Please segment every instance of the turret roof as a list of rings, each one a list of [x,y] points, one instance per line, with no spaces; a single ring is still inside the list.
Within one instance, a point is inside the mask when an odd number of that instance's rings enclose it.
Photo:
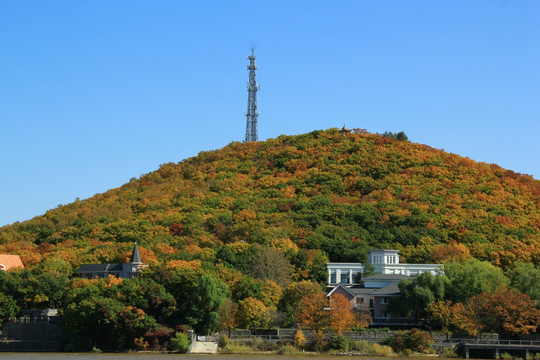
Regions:
[[[131,257],[130,263],[135,264],[142,264],[141,258],[138,250],[137,243],[136,241],[135,243]]]

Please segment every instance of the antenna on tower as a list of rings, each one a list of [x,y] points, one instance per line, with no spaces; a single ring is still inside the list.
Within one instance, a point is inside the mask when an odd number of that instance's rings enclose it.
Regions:
[[[249,82],[247,87],[248,91],[248,103],[246,117],[246,133],[245,140],[246,142],[257,141],[258,139],[258,129],[257,122],[259,114],[257,110],[257,92],[260,88],[256,82],[256,76],[255,72],[257,69],[255,62],[256,58],[254,55],[254,46],[251,49],[251,55],[247,57],[250,61],[250,64],[246,67],[249,71]]]

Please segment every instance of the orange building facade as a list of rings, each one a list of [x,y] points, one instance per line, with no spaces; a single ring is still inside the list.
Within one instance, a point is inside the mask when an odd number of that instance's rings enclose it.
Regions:
[[[9,271],[10,269],[17,268],[17,267],[24,268],[24,266],[19,256],[17,255],[8,255],[0,254],[0,271]]]

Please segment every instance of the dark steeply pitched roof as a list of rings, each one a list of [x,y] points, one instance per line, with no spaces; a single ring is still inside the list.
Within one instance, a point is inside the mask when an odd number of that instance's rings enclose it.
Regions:
[[[142,264],[141,258],[138,249],[136,241],[135,243],[131,257],[130,263],[135,264]]]
[[[80,267],[75,271],[78,273],[98,273],[105,272],[103,273],[114,272],[121,272],[122,270],[122,264],[115,263],[117,264],[85,264]]]

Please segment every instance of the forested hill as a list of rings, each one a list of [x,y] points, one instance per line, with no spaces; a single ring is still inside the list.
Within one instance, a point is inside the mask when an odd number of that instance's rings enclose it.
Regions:
[[[44,216],[0,228],[0,253],[20,254],[24,263],[31,268],[60,267],[70,271],[82,263],[125,261],[134,241],[138,242],[143,260],[151,264],[183,266],[202,266],[213,270],[217,265],[240,269],[246,266],[243,255],[261,247],[270,247],[285,253],[294,267],[296,279],[313,278],[316,271],[310,268],[315,262],[320,267],[326,260],[348,262],[365,260],[366,251],[371,248],[399,248],[403,262],[436,262],[471,256],[507,268],[517,260],[540,264],[540,181],[493,165],[481,163],[426,146],[357,130],[347,134],[331,129],[295,136],[283,136],[262,142],[232,143],[220,150],[205,152],[176,164],[164,164],[156,171],[133,180],[119,188],[48,211]]]

